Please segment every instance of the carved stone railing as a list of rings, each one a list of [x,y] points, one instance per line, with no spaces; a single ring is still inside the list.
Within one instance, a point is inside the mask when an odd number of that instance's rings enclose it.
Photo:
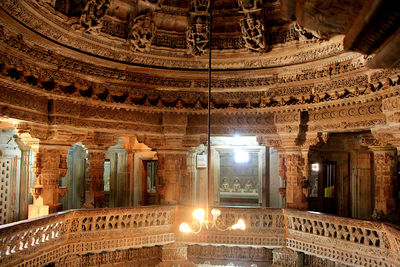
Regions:
[[[155,207],[148,207],[82,210],[73,210],[43,217],[0,226],[0,266],[13,266],[27,264],[23,266],[41,266],[68,255],[82,254],[112,250],[148,246],[161,245],[173,242],[176,238],[173,229],[176,207],[172,206]]]
[[[246,231],[220,231],[211,229],[211,230],[202,232],[196,235],[190,235],[182,233],[177,233],[177,241],[180,242],[200,244],[222,244],[237,245],[258,246],[271,248],[285,246],[286,242],[285,237],[285,231],[284,218],[281,209],[261,208],[238,208],[218,207],[221,211],[221,216],[223,223],[223,228],[229,227],[237,222],[241,217],[246,223]],[[185,221],[191,223],[191,214],[188,214],[178,222]],[[181,207],[178,211],[178,214],[187,214],[187,210]]]
[[[304,212],[293,210],[283,210],[284,217],[287,222],[287,247],[299,251],[319,257],[326,258],[353,266],[400,266],[400,232],[389,226],[383,223],[364,221],[309,212]]]
[[[240,218],[246,222],[246,231],[227,231],[205,230],[197,234],[183,234],[178,231],[179,224],[184,221],[190,223],[192,207],[178,206],[151,206],[147,207],[84,210],[74,210],[6,225],[0,226],[0,266],[41,266],[50,263],[64,261],[70,266],[79,265],[80,255],[133,248],[148,247],[176,242],[186,244],[253,246],[271,248],[285,247],[301,252],[352,266],[400,266],[400,231],[383,223],[363,221],[326,215],[317,213],[283,209],[255,208],[235,208],[221,207],[221,218],[222,226],[231,226]]]

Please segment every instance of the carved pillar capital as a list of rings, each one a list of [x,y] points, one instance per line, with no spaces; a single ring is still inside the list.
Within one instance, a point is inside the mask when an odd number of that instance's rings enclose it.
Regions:
[[[268,147],[273,147],[274,149],[278,151],[280,150],[282,146],[282,142],[279,136],[257,136],[257,141],[260,145],[264,145]]]
[[[386,149],[390,149],[392,147],[391,142],[394,138],[393,135],[386,133],[382,133],[374,131],[373,130],[373,134],[368,134],[360,135],[359,137],[359,141],[360,145],[369,147],[373,150],[377,150],[380,148]]]
[[[112,134],[97,132],[89,132],[85,137],[82,142],[85,146],[86,147],[91,150],[106,150],[111,146],[117,144],[119,139],[116,135]]]

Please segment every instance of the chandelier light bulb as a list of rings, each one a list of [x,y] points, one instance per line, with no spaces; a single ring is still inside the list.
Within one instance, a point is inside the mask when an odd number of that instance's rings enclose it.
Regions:
[[[211,214],[215,217],[219,217],[221,214],[221,210],[217,209],[215,209],[215,208],[211,210]]]
[[[205,220],[204,215],[205,217],[205,213],[204,209],[198,208],[200,209],[196,209],[193,213],[193,217],[200,222],[203,223]]]
[[[237,223],[233,225],[232,224],[232,228],[231,226],[232,230],[237,230],[237,229],[241,230],[245,230],[245,224],[243,220],[241,219],[239,219]]]
[[[192,232],[192,230],[188,224],[184,222],[184,223],[181,224],[179,228],[179,231],[184,233],[188,233]]]

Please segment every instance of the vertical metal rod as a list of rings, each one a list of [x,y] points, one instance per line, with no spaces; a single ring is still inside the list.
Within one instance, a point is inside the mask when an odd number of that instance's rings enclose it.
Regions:
[[[211,171],[211,142],[210,144],[211,136],[211,130],[210,125],[211,127],[211,87],[212,75],[211,77],[212,71],[212,33],[213,11],[213,0],[209,0],[209,36],[208,35],[209,43],[209,55],[208,78],[208,108],[207,123],[208,121],[207,128],[207,174],[208,192],[206,214],[207,219],[208,217],[208,211],[209,207],[210,195],[214,193],[212,190],[210,193],[210,187],[211,181],[210,183]]]

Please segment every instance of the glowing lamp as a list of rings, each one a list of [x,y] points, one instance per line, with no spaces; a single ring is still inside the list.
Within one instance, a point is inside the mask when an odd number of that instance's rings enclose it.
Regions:
[[[237,229],[241,230],[245,230],[245,224],[243,220],[241,219],[239,219],[236,224],[232,225],[232,230],[237,230]]]
[[[192,230],[188,224],[184,222],[184,223],[181,224],[179,228],[179,231],[184,233],[188,233],[192,232]]]
[[[193,217],[197,220],[202,223],[205,221],[204,216],[205,216],[205,212],[204,209],[198,208],[200,209],[196,209],[193,213]]]

